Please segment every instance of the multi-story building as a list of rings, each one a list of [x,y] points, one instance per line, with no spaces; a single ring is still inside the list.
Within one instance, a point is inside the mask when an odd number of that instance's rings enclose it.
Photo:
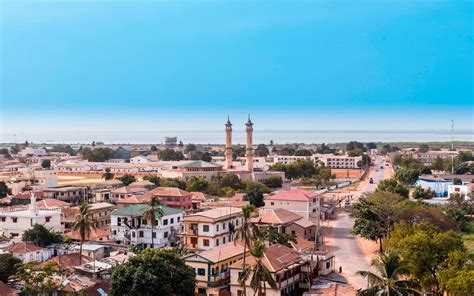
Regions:
[[[302,259],[302,254],[285,246],[278,244],[267,247],[264,253],[263,263],[270,273],[276,284],[276,289],[272,289],[267,282],[262,283],[265,287],[265,296],[298,295],[300,295],[299,286],[302,275],[301,267],[306,264]],[[243,260],[240,260],[230,266],[230,287],[231,295],[239,296],[243,295],[243,286],[238,282],[239,275],[243,270]],[[256,263],[255,257],[249,256],[246,260],[246,265],[253,267]],[[250,284],[251,278],[249,277],[245,284],[247,292],[248,293],[253,291]]]
[[[129,186],[123,186],[125,187],[120,187],[111,191],[111,200],[116,202],[116,201],[133,196],[141,196],[148,192],[149,190],[143,187]]]
[[[47,188],[42,190],[43,198],[52,198],[67,202],[73,205],[77,205],[83,202],[89,202],[93,198],[90,187],[71,187],[66,186],[62,187]]]
[[[152,230],[150,222],[143,218],[143,212],[147,206],[145,205],[131,205],[131,206],[114,210],[110,214],[111,218],[110,235],[111,240],[124,244],[143,244],[151,248],[153,236],[153,244],[155,248],[167,246],[173,246],[177,243],[178,237],[177,238],[178,230],[183,218],[184,211],[166,206],[160,206],[165,214],[161,217],[157,215],[155,228]]]
[[[150,198],[153,196],[157,197],[163,205],[170,207],[182,209],[187,210],[192,210],[192,195],[191,193],[181,189],[172,187],[158,187],[146,193],[145,197]]]
[[[47,260],[53,256],[53,250],[39,247],[33,244],[24,242],[20,242],[16,243],[15,242],[9,246],[4,250],[10,253],[15,257],[19,259],[24,263],[26,263],[34,261],[38,262],[42,262]]]
[[[102,229],[110,227],[110,214],[117,206],[113,204],[103,202],[101,203],[96,203],[90,204],[89,212],[93,219],[97,220],[97,228]],[[68,209],[64,211],[64,217],[63,221],[65,229],[71,229],[74,222],[76,216],[80,210],[80,206],[76,206]]]
[[[230,207],[222,207],[209,210],[188,215],[184,217],[181,232],[181,236],[183,240],[184,246],[193,252],[199,252],[212,249],[226,243],[233,241],[235,230],[241,227],[242,223],[242,211],[240,208]]]
[[[274,195],[270,195],[265,197],[265,209],[285,209],[301,216],[307,219],[312,221],[317,219],[317,208],[322,206],[322,195],[315,192],[298,188],[298,189],[283,190],[278,193]]]
[[[313,159],[317,159],[324,163],[324,165],[334,169],[356,169],[360,168],[360,164],[362,160],[362,156],[355,156],[353,157],[345,155],[323,154],[316,154],[312,156]]]
[[[230,242],[214,248],[211,250],[205,251],[198,254],[191,254],[184,257],[185,262],[194,269],[196,276],[196,293],[200,295],[220,295],[223,290],[229,291],[230,277],[230,271],[229,266],[242,259],[244,254],[244,249],[243,244]]]

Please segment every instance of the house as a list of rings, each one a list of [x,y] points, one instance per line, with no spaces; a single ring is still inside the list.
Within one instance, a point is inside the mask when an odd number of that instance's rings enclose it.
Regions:
[[[244,246],[240,243],[234,244],[232,241],[214,248],[211,250],[205,251],[198,254],[189,254],[183,258],[187,265],[191,266],[194,270],[196,275],[196,292],[200,295],[221,295],[220,293],[225,290],[229,292],[230,276],[230,271],[229,266],[242,259],[244,254]]]
[[[109,287],[110,285],[108,281],[101,279],[94,279],[85,275],[74,274],[70,276],[62,282],[60,290],[56,291],[58,296],[76,295],[103,296],[108,295]]]
[[[20,242],[16,243],[15,242],[8,247],[4,250],[10,253],[15,257],[19,259],[24,263],[32,262],[33,261],[42,262],[47,260],[52,257],[53,251],[49,249],[39,247],[33,244],[24,242]]]
[[[127,207],[131,205],[144,204],[150,200],[150,198],[147,198],[143,196],[138,196],[132,195],[134,196],[127,197],[116,202],[117,206],[117,208],[123,208]]]
[[[272,289],[265,281],[266,291],[265,296],[295,295],[299,295],[299,287],[300,279],[302,276],[301,268],[305,263],[302,259],[301,253],[280,244],[275,244],[266,248],[262,261],[264,265],[269,271],[276,284],[276,289]],[[243,270],[243,260],[240,260],[230,266],[230,285],[231,295],[242,295],[243,288],[239,282],[239,275]],[[257,261],[255,257],[251,256],[248,256],[245,263],[251,267],[255,266]],[[247,292],[254,293],[250,285],[250,277],[245,284]]]
[[[116,208],[116,206],[112,204],[104,202],[99,203],[95,203],[89,204],[89,211],[93,219],[97,220],[97,228],[102,229],[110,227],[110,212]],[[80,210],[80,206],[75,206],[77,207],[72,207],[64,212],[64,217],[63,222],[66,229],[71,229],[74,222],[76,216]]]
[[[219,173],[225,173],[222,165],[215,163],[198,160],[196,161],[186,162],[186,163],[173,166],[169,169],[161,171],[161,175],[166,178],[178,178],[186,181],[193,177],[202,177],[210,181],[213,176]]]
[[[472,193],[474,189],[474,183],[467,183],[469,184],[460,185],[456,185],[452,184],[448,185],[448,196],[452,196],[450,195],[453,194],[457,193],[465,196],[466,200],[470,198],[472,198]]]
[[[109,235],[109,230],[96,228],[97,229],[92,229],[86,239],[88,241],[108,241]],[[69,231],[71,232],[66,232],[64,235],[72,240],[77,242],[81,241],[81,237],[79,232],[75,231]]]
[[[448,196],[449,186],[453,184],[453,183],[452,179],[447,179],[439,177],[432,175],[422,175],[418,177],[417,183],[415,184],[425,190],[429,189],[434,192],[435,196],[440,197],[446,197]]]
[[[93,259],[94,260],[98,260],[104,258],[106,254],[106,247],[105,245],[93,244],[83,244],[82,247],[82,255]],[[77,245],[74,247],[75,251],[80,251],[80,245]]]
[[[278,232],[282,233],[286,233],[295,235],[300,238],[303,238],[307,240],[314,240],[316,231],[316,224],[302,217],[302,216],[285,209],[271,209],[269,210],[264,210],[260,216],[252,218],[250,222],[260,226],[258,227],[265,228],[271,226],[276,228]]]
[[[283,190],[276,194],[272,195],[265,196],[265,209],[278,209],[283,208],[294,213],[299,215],[310,221],[317,219],[317,209],[322,206],[322,195],[312,191],[296,188],[298,189]]]
[[[362,161],[362,156],[335,155],[333,154],[316,154],[311,157],[320,161],[325,164],[324,165],[333,169],[356,169],[360,168],[360,165]]]
[[[170,207],[188,210],[192,209],[192,194],[186,191],[179,188],[169,187],[157,187],[157,188],[150,190],[146,195],[147,198],[151,198],[153,196],[157,197],[163,205]]]
[[[193,252],[199,252],[212,249],[226,243],[233,241],[235,232],[242,224],[242,209],[233,207],[224,207],[209,210],[188,215],[183,218],[183,223],[180,234],[183,240],[184,246]]]
[[[149,190],[143,187],[128,186],[124,186],[113,190],[111,192],[111,198],[113,201],[117,201],[131,196],[138,196],[143,195],[149,191]]]
[[[87,187],[75,187],[64,186],[62,187],[47,188],[42,190],[43,198],[52,198],[67,202],[73,205],[78,205],[83,202],[89,202],[92,197],[91,188]]]
[[[57,264],[57,269],[67,273],[67,274],[71,274],[73,271],[75,266],[79,266],[81,264],[81,260],[82,258],[82,263],[87,263],[93,261],[93,260],[94,259],[84,255],[80,256],[82,257],[81,259],[78,252],[76,253],[64,254],[60,254],[47,260],[37,266],[39,267],[43,267],[47,264],[49,263],[53,263]]]
[[[36,199],[35,195],[31,194],[31,203],[27,209],[22,208],[16,209],[12,209],[8,211],[0,212],[0,229],[2,229],[4,233],[12,237],[21,237],[24,231],[29,229],[36,224],[40,224],[53,231],[62,231],[61,220],[61,211],[58,209],[41,209],[37,208]]]
[[[142,214],[147,207],[146,205],[132,205],[127,207],[117,209],[111,212],[111,218],[110,239],[122,244],[143,244],[151,247],[152,243],[152,236],[153,234],[153,243],[154,247],[173,246],[177,243],[177,232],[183,217],[184,211],[166,206],[160,206],[164,213],[162,217],[157,216],[156,226],[152,234],[152,230],[147,220],[143,219]]]

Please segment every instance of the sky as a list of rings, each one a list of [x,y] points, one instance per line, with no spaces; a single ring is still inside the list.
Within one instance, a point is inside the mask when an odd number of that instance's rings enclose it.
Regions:
[[[229,115],[236,126],[241,126],[250,112],[256,128],[281,130],[378,129],[449,129],[453,119],[458,129],[474,129],[473,1],[467,1],[242,1],[60,1],[43,1],[1,0],[0,5],[0,127],[2,133],[55,131],[220,130]]]

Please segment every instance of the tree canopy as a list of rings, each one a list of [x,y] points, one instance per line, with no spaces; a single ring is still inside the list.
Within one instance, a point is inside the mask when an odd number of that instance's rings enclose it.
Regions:
[[[167,148],[169,149],[165,149],[158,152],[158,158],[163,161],[175,161],[184,160],[185,157],[181,151],[177,151]]]
[[[408,198],[409,194],[409,190],[395,179],[391,178],[392,179],[387,179],[380,181],[376,189],[376,192],[389,192],[397,194],[403,197],[404,197]]]
[[[125,175],[115,178],[121,181],[126,186],[127,186],[136,181],[136,177],[134,175],[128,174],[123,174]]]
[[[123,295],[128,295],[132,296],[137,295],[158,295],[193,296],[196,283],[194,270],[190,266],[186,265],[183,259],[170,250],[158,249],[146,249],[141,253],[130,258],[126,263],[116,266],[111,273],[110,292],[110,296]]]
[[[22,240],[28,242],[32,243],[41,247],[45,247],[52,244],[59,243],[63,242],[63,235],[59,232],[54,232],[48,229],[44,226],[40,224],[34,224],[32,228],[24,231],[22,235]]]
[[[21,263],[22,261],[11,254],[9,253],[3,253],[1,254],[0,255],[0,281],[2,281],[5,283],[8,281],[9,277],[16,273],[16,269],[15,265]]]

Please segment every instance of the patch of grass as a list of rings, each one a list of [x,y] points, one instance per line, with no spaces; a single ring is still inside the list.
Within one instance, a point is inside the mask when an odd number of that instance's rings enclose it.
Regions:
[[[465,230],[462,234],[462,237],[464,241],[464,243],[469,253],[474,255],[474,220],[470,220],[467,224]]]

